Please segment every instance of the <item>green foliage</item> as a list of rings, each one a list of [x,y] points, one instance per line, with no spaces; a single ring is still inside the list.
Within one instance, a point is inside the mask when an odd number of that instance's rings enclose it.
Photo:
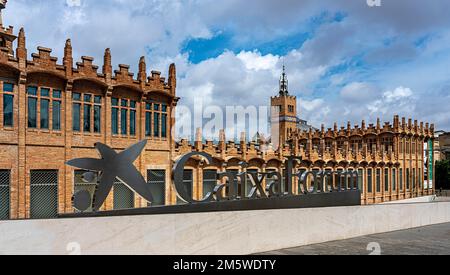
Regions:
[[[448,190],[450,189],[450,161],[448,160],[442,160],[444,161],[440,161],[436,162],[436,189],[439,190],[440,188]]]

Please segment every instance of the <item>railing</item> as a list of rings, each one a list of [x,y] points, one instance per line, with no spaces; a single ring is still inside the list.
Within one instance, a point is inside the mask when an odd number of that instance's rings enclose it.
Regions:
[[[450,190],[436,190],[436,195],[439,197],[450,197]]]

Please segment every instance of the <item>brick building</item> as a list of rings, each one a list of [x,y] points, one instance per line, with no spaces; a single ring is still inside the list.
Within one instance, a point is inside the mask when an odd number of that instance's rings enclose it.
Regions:
[[[271,99],[271,104],[279,109],[280,147],[276,150],[262,150],[262,144],[246,141],[243,133],[240,143],[228,142],[222,130],[218,144],[208,141],[202,142],[200,130],[193,145],[186,140],[176,142],[172,132],[175,122],[173,114],[179,100],[176,94],[176,71],[174,63],[170,66],[167,79],[154,70],[148,76],[145,58],[140,58],[137,76],[130,72],[126,64],[113,71],[110,50],[106,48],[102,68],[95,65],[91,57],[83,56],[79,63],[73,60],[71,41],[66,40],[62,62],[51,55],[52,49],[39,47],[29,61],[24,28],[15,36],[13,28],[0,26],[0,219],[50,218],[62,213],[73,213],[72,200],[73,193],[81,189],[94,190],[97,180],[96,175],[86,177],[85,171],[77,171],[64,164],[70,159],[84,157],[99,157],[93,146],[96,142],[102,142],[120,151],[142,139],[148,139],[147,149],[134,164],[147,179],[155,197],[154,205],[177,204],[177,197],[171,185],[171,170],[173,162],[180,155],[194,150],[207,152],[214,156],[214,162],[208,165],[194,159],[190,161],[185,174],[186,187],[198,200],[215,185],[215,173],[226,169],[238,172],[242,170],[238,163],[246,160],[250,172],[283,171],[284,157],[294,154],[303,158],[297,169],[327,169],[334,170],[353,169],[359,172],[363,203],[370,204],[431,194],[435,191],[424,182],[423,144],[434,138],[434,126],[395,117],[393,123],[366,125],[364,121],[361,126],[341,128],[315,130],[311,126],[306,132],[300,128],[302,121],[298,118],[296,97],[289,95],[286,73],[281,77],[279,94]],[[123,184],[117,182],[102,209],[105,210],[147,206],[147,202],[136,195]],[[293,190],[298,193],[298,185]]]

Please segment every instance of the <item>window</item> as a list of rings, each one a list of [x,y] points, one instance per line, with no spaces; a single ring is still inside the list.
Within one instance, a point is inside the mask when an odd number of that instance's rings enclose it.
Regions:
[[[130,134],[131,136],[135,136],[136,134],[136,101],[131,101],[130,106]]]
[[[153,126],[154,130],[154,137],[159,137],[159,132],[160,126],[159,128],[160,113],[154,113],[154,128]]]
[[[14,97],[14,85],[9,83],[3,83],[3,126],[8,127],[13,127],[14,125],[13,115]]]
[[[150,137],[151,136],[156,137],[167,138],[168,134],[167,119],[168,121],[168,106],[164,104],[153,102],[146,102],[146,119],[145,126],[146,136]]]
[[[28,104],[27,102],[28,112],[28,128],[38,128],[47,130],[51,129],[55,131],[61,131],[61,116],[62,96],[62,92],[59,90],[47,88],[30,86],[27,89],[27,95]],[[37,111],[39,107],[39,112]]]
[[[399,170],[399,185],[400,191],[403,191],[403,170],[401,167]]]
[[[410,190],[410,170],[408,167],[406,170],[406,189],[409,190]]]
[[[151,205],[154,206],[161,206],[165,205],[166,185],[165,179],[166,177],[166,171],[164,170],[148,170],[147,173],[147,180],[150,186],[150,189],[152,193],[153,197],[153,201]]]
[[[40,105],[40,128],[43,129],[49,129],[49,110],[50,100],[46,98],[43,98],[43,94],[41,94]]]
[[[294,113],[294,106],[290,105],[288,106],[288,110],[290,113]]]
[[[98,173],[96,173],[88,171],[80,170],[76,170],[74,176],[74,194],[75,194],[80,191],[88,191],[91,197],[91,206],[84,212],[91,212],[93,211],[92,206],[93,199],[99,178],[99,177]]]
[[[376,169],[376,191],[377,193],[381,192],[381,169]]]
[[[73,130],[79,132],[82,130],[85,133],[101,133],[101,115],[102,97],[93,95],[88,93],[73,93]]]
[[[119,115],[118,102],[119,100],[116,98],[112,98],[112,134],[117,135],[119,134],[119,125],[118,123],[119,119]]]
[[[8,220],[10,217],[10,185],[11,181],[10,174],[10,170],[0,170],[0,220]]]
[[[423,185],[423,181],[422,170],[423,169],[419,168],[418,173],[418,188],[421,189],[422,189]]]
[[[37,128],[37,103],[38,99],[37,98],[37,88],[35,87],[28,87],[27,91],[28,97],[28,128]]]
[[[372,193],[373,191],[373,180],[372,175],[373,171],[372,169],[368,169],[367,172],[368,182],[367,191],[368,193]]]
[[[384,173],[385,175],[384,176],[385,192],[389,192],[389,169],[387,168],[385,168]]]
[[[217,184],[217,171],[215,170],[204,170],[203,173],[203,197],[205,197],[208,193],[213,192],[215,187]]]
[[[414,191],[417,187],[416,184],[417,183],[416,180],[416,170],[414,167],[412,170],[413,175],[412,173],[412,187]]]
[[[132,100],[127,99],[123,99],[113,98],[112,101],[112,133],[117,136],[120,132],[120,135],[125,136],[129,135],[134,136],[136,135],[136,112],[137,102]],[[120,122],[120,128],[119,125],[119,120]]]
[[[361,192],[363,190],[364,182],[364,170],[362,169],[358,169],[358,188]]]
[[[113,206],[114,210],[126,209],[130,209],[134,208],[134,192],[130,189],[123,183],[117,179],[116,180],[113,187],[114,191]]]
[[[183,177],[183,183],[184,191],[188,194],[193,195],[193,170],[184,170]],[[184,203],[181,199],[177,197],[177,204],[184,204]]]
[[[146,103],[145,121],[145,134],[148,138],[149,137],[152,135],[152,108],[151,103]]]
[[[33,219],[43,219],[56,218],[58,213],[58,170],[30,170],[30,217]]]
[[[396,173],[396,169],[393,169],[392,172],[392,191],[396,191],[397,180],[396,175],[397,177]]]
[[[124,99],[121,99],[121,108],[122,106],[120,113],[121,129],[120,133],[123,135],[127,135],[127,128],[128,122],[127,124],[128,104],[128,100]]]
[[[62,130],[61,129],[61,101],[60,101],[56,99],[61,99],[61,92],[59,91],[54,91],[53,93],[52,112],[52,129],[56,131]]]

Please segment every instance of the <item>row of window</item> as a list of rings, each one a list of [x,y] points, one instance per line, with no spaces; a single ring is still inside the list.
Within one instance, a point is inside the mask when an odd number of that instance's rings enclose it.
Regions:
[[[61,90],[33,86],[27,87],[27,124],[29,129],[40,129],[57,131],[61,131],[61,124],[62,94]],[[102,133],[102,115],[103,97],[87,93],[80,93],[74,92],[72,95],[72,128],[74,132],[95,133]],[[137,127],[137,101],[126,99],[112,98],[111,120],[112,120],[111,130],[113,135],[135,136]],[[153,102],[147,102],[145,110],[145,133],[147,137],[158,137],[167,138],[168,106],[164,104]],[[3,104],[3,126],[8,127],[14,127],[13,113],[14,99],[14,85],[9,83],[3,83],[1,88]]]
[[[388,167],[384,171],[384,181],[383,179],[384,187],[384,191],[389,193],[389,180],[391,176],[392,191],[397,191],[397,185],[399,190],[403,192],[404,184],[404,180],[406,180],[406,190],[414,189],[421,188],[423,183],[422,179],[423,179],[422,169],[418,169],[417,174],[415,168],[411,169],[407,168],[405,176],[403,168],[398,169],[398,179],[397,176],[397,169],[392,169],[390,174]],[[367,169],[367,182],[368,180],[367,189],[367,193],[372,193],[374,186],[377,193],[381,193],[382,183],[382,169],[376,169],[374,176],[373,169]],[[374,179],[375,181],[375,187],[374,184]]]

